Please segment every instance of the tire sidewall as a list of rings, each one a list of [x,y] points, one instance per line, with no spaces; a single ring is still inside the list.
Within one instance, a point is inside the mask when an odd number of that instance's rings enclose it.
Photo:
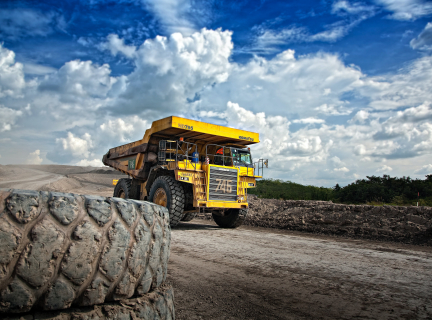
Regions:
[[[149,196],[148,200],[153,202],[154,197],[156,192],[159,188],[163,188],[165,190],[167,197],[167,208],[169,212],[170,222],[170,227],[176,226],[180,222],[184,215],[184,203],[185,199],[184,190],[180,183],[173,177],[168,175],[160,176],[155,180],[150,188]]]
[[[229,209],[227,212],[228,214],[224,216],[220,216],[218,215],[212,214],[213,219],[220,227],[225,228],[236,228],[240,226],[243,222],[245,219],[247,214],[247,210],[243,209]]]
[[[166,193],[167,197],[167,204],[166,208],[170,211],[171,209],[172,197],[171,190],[167,181],[161,177],[162,178],[157,178],[152,185],[150,189],[149,200],[151,202],[153,202],[153,200],[155,193],[159,188],[163,188]]]

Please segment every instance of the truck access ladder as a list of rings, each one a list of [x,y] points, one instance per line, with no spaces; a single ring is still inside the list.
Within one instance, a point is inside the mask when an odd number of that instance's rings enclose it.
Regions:
[[[207,201],[207,191],[206,193],[207,185],[206,171],[201,171],[199,172],[195,172],[194,176],[195,182],[194,184],[197,186],[195,190],[196,190],[196,194],[194,195],[195,199],[199,202],[203,201],[203,202]]]

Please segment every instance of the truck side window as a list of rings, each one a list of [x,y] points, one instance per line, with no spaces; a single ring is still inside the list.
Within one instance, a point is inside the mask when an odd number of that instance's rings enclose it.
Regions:
[[[214,158],[214,164],[217,165],[223,165],[223,148],[220,148],[216,150]]]
[[[225,148],[224,151],[224,156],[225,166],[232,166],[232,163],[231,152],[230,148]]]

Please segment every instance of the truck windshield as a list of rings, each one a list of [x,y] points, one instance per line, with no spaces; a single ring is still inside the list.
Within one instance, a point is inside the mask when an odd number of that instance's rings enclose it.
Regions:
[[[250,152],[248,150],[234,149],[234,147],[232,150],[232,154],[235,166],[252,166],[252,160]]]

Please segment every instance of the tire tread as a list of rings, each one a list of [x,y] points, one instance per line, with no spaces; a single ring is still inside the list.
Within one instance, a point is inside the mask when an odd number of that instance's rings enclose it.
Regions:
[[[182,219],[184,215],[185,195],[182,185],[171,176],[164,175],[156,178],[153,183],[150,189],[149,196],[150,201],[152,201],[154,194],[159,187],[166,187],[168,190],[167,197],[171,197],[171,201],[169,210],[170,224],[171,227],[176,226]]]
[[[0,312],[26,312],[37,306],[45,310],[63,309],[72,306],[88,306],[109,301],[129,298],[134,295],[147,293],[149,289],[161,286],[166,276],[166,267],[169,257],[170,235],[169,214],[167,209],[149,202],[141,201],[78,195],[67,193],[0,189],[0,241],[2,245],[0,249]],[[142,280],[148,281],[144,291],[140,286]]]
[[[227,228],[236,228],[242,225],[248,213],[246,209],[229,209],[228,211],[228,215],[222,216],[214,214],[212,214],[213,219],[220,227]]]

